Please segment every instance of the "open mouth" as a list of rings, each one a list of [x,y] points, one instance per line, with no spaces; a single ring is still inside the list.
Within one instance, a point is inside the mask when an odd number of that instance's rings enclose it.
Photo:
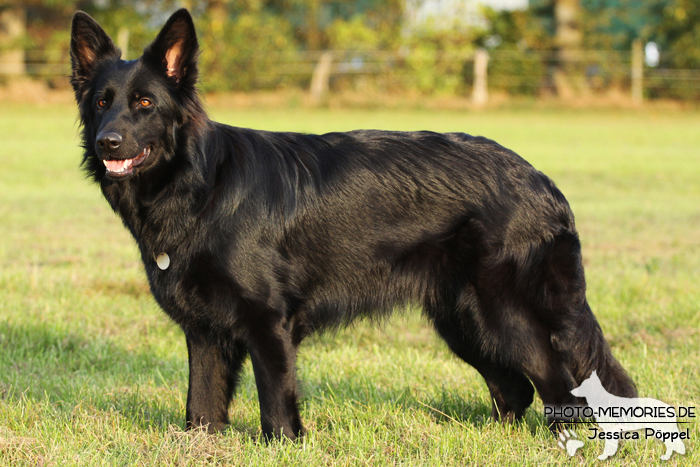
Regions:
[[[136,157],[129,159],[116,159],[102,160],[107,170],[107,175],[119,178],[133,173],[134,169],[143,163],[150,154],[151,150],[150,145],[141,151]]]

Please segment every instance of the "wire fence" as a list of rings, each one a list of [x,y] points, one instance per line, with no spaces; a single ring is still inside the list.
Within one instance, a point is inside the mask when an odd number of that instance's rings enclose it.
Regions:
[[[472,92],[475,82],[474,51],[465,52],[430,50],[401,50],[396,52],[373,50],[339,51],[313,51],[281,52],[264,50],[251,55],[249,59],[218,63],[216,67],[223,76],[211,90],[235,90],[268,89],[284,84],[290,86],[309,87],[315,73],[324,72],[320,79],[325,81],[330,92],[344,88],[368,89],[373,87],[379,90],[416,88],[427,93],[436,91],[468,94]],[[486,72],[486,88],[515,94],[540,95],[544,93],[561,93],[561,83],[557,81],[557,70],[562,69],[562,60],[554,50],[496,50],[489,50]],[[583,50],[570,54],[565,61],[570,87],[575,90],[598,92],[614,89],[632,92],[634,75],[634,55],[632,51]],[[28,51],[0,53],[0,80],[12,76],[23,75],[56,83],[64,81],[70,73],[70,59],[67,51],[26,50]],[[663,58],[656,67],[640,65],[639,76],[642,95],[646,98],[700,99],[700,70],[672,68]],[[332,57],[325,70],[318,70],[322,55],[329,53]],[[202,72],[206,89],[208,69]],[[240,84],[243,75],[247,75],[244,87]]]

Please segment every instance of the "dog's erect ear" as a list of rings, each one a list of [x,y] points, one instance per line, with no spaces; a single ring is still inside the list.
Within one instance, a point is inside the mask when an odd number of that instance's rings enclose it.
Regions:
[[[70,54],[72,65],[71,83],[78,97],[85,82],[89,80],[97,63],[106,57],[119,58],[120,52],[110,38],[94,19],[84,12],[80,11],[74,14],[72,22]]]
[[[180,9],[171,16],[154,41],[144,50],[144,55],[158,61],[166,75],[178,84],[187,78],[193,78],[188,80],[192,85],[196,80],[196,60],[198,52],[198,43],[192,18],[186,9]]]

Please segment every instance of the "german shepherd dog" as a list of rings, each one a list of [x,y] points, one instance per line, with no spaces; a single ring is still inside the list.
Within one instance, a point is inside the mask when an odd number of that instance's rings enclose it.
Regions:
[[[596,370],[608,392],[625,397],[637,396],[634,384],[614,357],[586,300],[580,244],[569,205],[552,181],[511,151],[485,138],[459,133],[356,131],[318,135],[249,130],[212,122],[206,115],[196,88],[198,43],[192,18],[185,9],[174,13],[140,59],[126,61],[101,27],[83,11],[73,15],[71,40],[72,82],[79,109],[84,150],[83,165],[136,240],[152,292],[159,305],[185,332],[189,358],[189,386],[186,410],[186,426],[220,430],[228,423],[228,410],[245,358],[251,357],[259,398],[263,436],[296,439],[304,432],[299,413],[295,362],[298,346],[311,332],[337,328],[358,318],[384,316],[397,305],[416,304],[455,354],[478,370],[485,380],[493,402],[493,419],[518,420],[532,401],[535,387],[545,404],[554,406],[583,404],[569,392]]]

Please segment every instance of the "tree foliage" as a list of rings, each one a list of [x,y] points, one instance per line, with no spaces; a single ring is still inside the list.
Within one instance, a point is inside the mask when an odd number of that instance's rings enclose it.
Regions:
[[[203,83],[204,90],[248,90],[274,87],[280,84],[283,74],[279,71],[285,62],[285,53],[293,51],[297,48],[289,23],[282,17],[263,12],[241,12],[228,21],[217,21],[215,17],[205,16],[198,21],[205,26],[199,29],[205,31],[200,37],[201,56],[199,64],[206,74],[206,79]]]
[[[493,52],[489,67],[490,85],[515,93],[534,93],[547,81],[553,65],[539,52],[554,49],[556,28],[555,11],[558,0],[531,0],[528,10],[505,12],[484,11],[485,23],[464,25],[447,29],[431,27],[404,29],[406,0],[186,0],[98,0],[0,0],[0,8],[21,8],[26,11],[27,33],[21,45],[32,52],[31,59],[52,62],[68,58],[70,16],[79,8],[94,16],[114,39],[122,28],[128,29],[130,58],[137,56],[153,37],[170,13],[180,6],[190,8],[196,20],[202,46],[201,63],[206,89],[255,89],[304,82],[299,72],[289,72],[289,58],[296,52],[312,57],[316,52],[326,49],[342,50],[359,63],[373,50],[396,55],[396,60],[384,66],[389,81],[398,87],[418,89],[422,92],[466,92],[470,86],[471,64],[468,56],[476,47],[486,47]],[[661,67],[680,69],[700,69],[700,3],[696,0],[580,0],[583,30],[582,48],[628,52],[635,38],[657,42],[661,50]],[[585,66],[600,77],[601,65]]]
[[[665,59],[671,67],[682,69],[687,68],[700,69],[700,3],[696,0],[666,0],[653,2],[649,9],[653,16],[660,18],[659,24],[653,31],[649,31],[649,38],[656,41],[661,47],[662,53],[666,53]]]
[[[505,11],[499,12],[489,9],[484,13],[490,27],[477,36],[476,43],[481,47],[485,47],[491,51],[491,59],[489,63],[489,79],[491,87],[495,87],[514,94],[536,94],[545,78],[547,70],[541,56],[540,51],[551,48],[553,43],[552,36],[546,31],[546,21],[531,10],[519,11]],[[466,69],[466,75],[470,78],[470,69]]]

